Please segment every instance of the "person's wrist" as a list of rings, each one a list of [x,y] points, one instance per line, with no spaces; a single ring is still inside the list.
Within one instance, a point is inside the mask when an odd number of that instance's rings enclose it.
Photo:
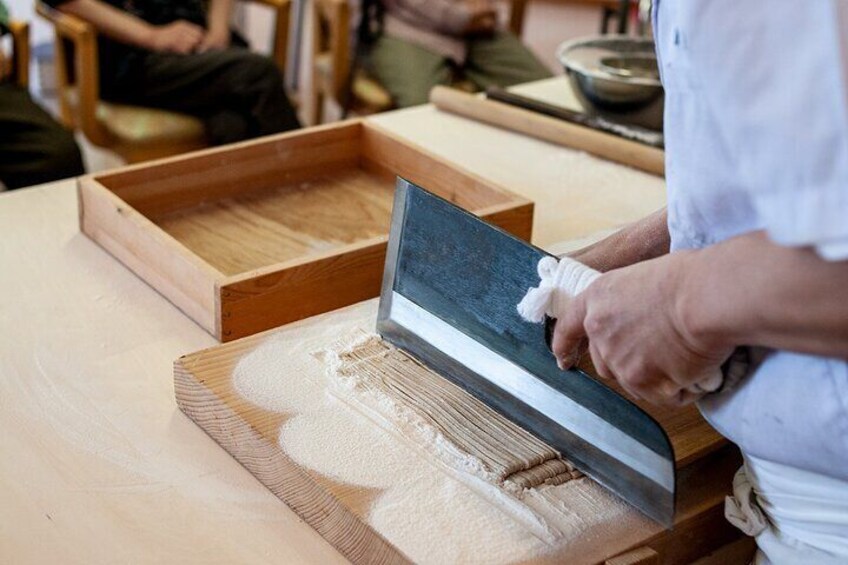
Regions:
[[[691,344],[699,349],[701,353],[734,347],[732,333],[725,322],[732,317],[724,310],[729,303],[721,282],[714,279],[717,271],[711,263],[711,254],[703,250],[695,251],[677,251],[670,256],[678,263],[675,276],[676,290],[673,304],[677,329]]]
[[[227,23],[219,23],[213,22],[208,26],[207,33],[216,37],[222,37],[229,34],[229,27]]]
[[[151,51],[157,51],[159,47],[158,43],[159,33],[159,27],[145,22],[143,25],[143,31],[138,40],[139,47]]]

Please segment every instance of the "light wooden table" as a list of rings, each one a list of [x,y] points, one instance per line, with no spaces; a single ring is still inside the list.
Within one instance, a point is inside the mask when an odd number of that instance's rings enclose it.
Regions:
[[[96,245],[78,232],[73,179],[0,195],[0,425],[0,563],[150,563],[173,562],[234,563],[330,563],[342,561],[340,555],[177,410],[173,395],[172,362],[182,354],[215,344],[211,337]],[[537,201],[537,242],[544,245],[621,225],[657,209],[665,200],[662,180],[558,147],[421,107],[375,117],[381,125]],[[520,89],[548,96],[567,86],[547,81]]]

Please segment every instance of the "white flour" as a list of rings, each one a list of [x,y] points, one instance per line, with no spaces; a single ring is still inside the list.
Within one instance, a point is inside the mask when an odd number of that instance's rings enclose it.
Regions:
[[[53,435],[72,447],[109,465],[95,475],[76,471],[65,475],[69,488],[84,491],[109,493],[117,496],[165,492],[178,486],[181,496],[203,500],[209,512],[232,515],[240,512],[246,520],[266,517],[276,501],[259,491],[247,492],[228,483],[225,476],[210,474],[209,468],[194,460],[185,452],[166,448],[125,414],[130,401],[118,410],[115,403],[106,402],[111,391],[87,378],[74,356],[45,345],[37,345],[32,354],[37,371],[25,379],[8,379],[7,386],[17,386],[17,403],[12,409],[22,414],[39,414],[38,426],[48,426]],[[175,433],[195,433],[190,422],[181,419],[177,422],[155,422],[156,417],[151,413],[147,425],[185,426],[186,430],[178,429]],[[27,427],[35,425],[21,417],[20,424]],[[132,388],[133,383],[122,383],[125,388]],[[138,357],[144,359],[144,352],[140,351]]]
[[[523,511],[497,498],[491,485],[474,484],[474,477],[436,467],[428,457],[364,415],[327,393],[326,366],[310,353],[325,348],[343,336],[373,328],[377,302],[370,301],[278,331],[238,363],[232,376],[235,390],[256,405],[289,416],[280,429],[279,444],[294,461],[330,479],[373,492],[362,516],[373,528],[414,561],[424,563],[507,563],[542,558],[565,545],[583,560],[593,560],[594,540],[584,534],[589,530],[620,529],[623,536],[633,528],[633,513],[590,481],[576,480],[527,498]],[[551,544],[550,532],[540,525],[547,522],[556,523],[556,543]]]

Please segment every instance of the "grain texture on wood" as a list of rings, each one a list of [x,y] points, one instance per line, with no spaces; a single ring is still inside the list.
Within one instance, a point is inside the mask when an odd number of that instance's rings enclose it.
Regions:
[[[485,207],[510,203],[515,197],[505,190],[499,195],[492,193],[491,183],[474,174],[459,170],[449,162],[427,151],[421,147],[410,143],[399,144],[399,138],[377,126],[371,126],[363,131],[362,144],[363,168],[381,171],[392,176],[399,176],[420,186],[431,186],[438,187],[430,191],[467,210],[475,210]]]
[[[227,276],[235,275],[270,265],[324,253],[328,250],[384,235],[388,230],[393,194],[390,183],[358,168],[349,168],[295,184],[233,197],[186,208],[156,218],[156,224]]]
[[[430,100],[439,109],[567,147],[588,152],[599,157],[626,165],[657,175],[664,175],[664,151],[589,128],[565,122],[527,110],[444,87],[437,86],[431,91]]]
[[[220,286],[221,334],[223,341],[240,338],[282,324],[305,318],[379,295],[386,249],[386,238],[382,237],[353,247],[342,253],[329,253],[307,260],[294,261],[280,267],[225,279]]]
[[[339,338],[353,331],[373,331],[377,303],[373,300],[183,357],[176,363],[176,395],[181,408],[265,484],[354,562],[373,562],[389,555],[427,561],[428,553],[417,553],[435,540],[423,525],[420,540],[398,531],[380,518],[390,500],[393,510],[414,523],[432,521],[451,512],[449,505],[428,516],[414,496],[399,496],[405,486],[433,479],[434,461],[408,439],[390,433],[381,439],[392,450],[412,450],[403,459],[405,472],[366,488],[353,470],[346,475],[344,460],[366,458],[368,469],[390,464],[374,453],[345,452],[344,445],[357,445],[358,433],[385,433],[381,423],[355,408],[337,402],[321,409],[310,408],[335,396],[328,393],[327,366],[311,352],[331,347]],[[561,535],[540,545],[535,542],[507,559],[491,558],[493,562],[544,562],[599,563],[643,547],[658,553],[661,563],[688,563],[732,541],[738,536],[722,517],[723,502],[739,459],[727,445],[710,452],[703,451],[685,467],[677,466],[680,477],[678,513],[673,530],[664,530],[587,479],[580,478],[556,487],[571,490],[550,492],[555,506],[569,509],[569,518],[555,523]],[[472,516],[462,515],[460,504],[484,496],[467,485],[454,492],[460,524],[452,525],[456,535],[437,541],[454,555],[478,555],[485,550]],[[487,502],[478,512],[512,516],[495,536],[529,540],[539,533],[527,522],[506,511],[496,499],[484,497]],[[351,422],[340,435],[321,432],[329,415],[350,410]],[[303,451],[303,444],[319,446],[327,450],[326,461],[335,462],[334,450],[340,450],[336,468],[312,468],[316,450]],[[343,524],[356,531],[354,549],[346,536],[333,537],[337,527],[326,524]],[[294,385],[312,382],[309,394]],[[446,474],[437,481],[457,481],[456,475]],[[699,419],[698,413],[686,413],[681,420]],[[386,452],[387,461],[398,458]],[[441,487],[431,487],[434,497]],[[314,425],[314,438],[307,430]]]

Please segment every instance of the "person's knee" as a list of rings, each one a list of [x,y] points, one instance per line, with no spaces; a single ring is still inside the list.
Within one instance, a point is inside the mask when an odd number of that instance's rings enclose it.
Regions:
[[[56,128],[50,135],[43,145],[43,157],[42,166],[45,173],[51,177],[57,179],[81,175],[85,173],[82,157],[79,146],[76,142],[72,133],[62,128]]]
[[[246,51],[239,59],[235,79],[245,81],[246,85],[278,88],[282,88],[283,84],[283,78],[281,70],[273,60],[263,55]]]
[[[248,139],[252,136],[249,125],[244,116],[235,112],[224,110],[210,116],[204,120],[205,124],[206,132],[209,142],[213,145],[220,145],[237,142]]]
[[[399,108],[406,108],[420,105],[428,103],[429,99],[429,95],[430,85],[422,84],[415,87],[415,85],[409,86],[403,88],[389,89],[395,106]]]

